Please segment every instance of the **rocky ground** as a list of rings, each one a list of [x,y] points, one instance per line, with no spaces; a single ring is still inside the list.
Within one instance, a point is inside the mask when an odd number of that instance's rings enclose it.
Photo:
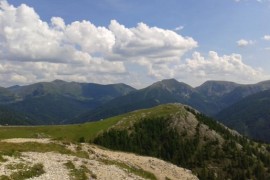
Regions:
[[[69,154],[63,154],[55,152],[22,152],[19,157],[7,156],[2,157],[6,160],[0,163],[0,179],[4,177],[8,177],[24,165],[28,167],[38,163],[43,165],[44,173],[36,177],[29,178],[32,180],[49,180],[90,179],[114,180],[131,179],[146,179],[146,177],[142,176],[143,172],[147,172],[155,176],[156,179],[192,180],[199,179],[188,170],[176,166],[170,163],[160,160],[156,158],[140,156],[130,153],[119,152],[107,150],[97,146],[88,144],[79,144],[63,143],[59,141],[55,141],[48,139],[7,139],[2,141],[9,143],[24,143],[28,142],[45,143],[55,143],[64,145],[66,148],[75,152],[79,150],[88,154],[90,158],[84,158]],[[69,163],[70,166],[66,165]]]

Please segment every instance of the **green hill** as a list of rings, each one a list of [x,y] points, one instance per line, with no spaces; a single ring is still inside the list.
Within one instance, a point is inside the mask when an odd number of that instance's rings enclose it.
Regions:
[[[139,111],[135,114],[131,114],[118,123],[109,130],[104,132],[94,139],[94,143],[104,146],[110,149],[133,152],[143,155],[152,156],[160,158],[178,165],[184,167],[191,169],[201,179],[270,179],[270,174],[269,170],[270,164],[270,146],[255,143],[230,130],[224,126],[186,106],[170,104],[156,107],[147,111]]]

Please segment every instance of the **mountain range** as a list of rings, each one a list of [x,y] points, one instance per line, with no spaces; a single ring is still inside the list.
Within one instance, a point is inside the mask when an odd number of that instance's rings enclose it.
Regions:
[[[0,105],[3,107],[8,108],[10,112],[14,112],[26,114],[29,123],[34,125],[41,124],[62,124],[84,112],[95,108],[106,102],[135,90],[135,89],[124,84],[119,84],[103,85],[91,83],[87,83],[67,82],[59,80],[56,80],[52,82],[45,82],[37,83],[25,86],[14,86],[7,88],[0,88]],[[23,116],[20,124],[25,124],[25,117]],[[12,120],[7,124],[15,124]]]
[[[138,109],[145,108],[153,107],[160,104],[171,103],[176,102],[189,105],[203,113],[212,117],[225,108],[226,108],[244,98],[255,93],[270,89],[270,81],[266,81],[255,84],[249,85],[245,85],[237,84],[232,82],[220,81],[208,81],[204,83],[200,86],[194,88],[184,83],[176,81],[175,79],[167,79],[155,83],[143,89],[134,91],[128,94],[119,97],[105,103],[99,107],[81,115],[73,121],[76,122],[83,122],[91,120],[97,120],[131,111]]]
[[[226,125],[237,130],[241,133],[255,139],[269,142],[269,138],[268,129],[269,125],[268,118],[267,101],[270,97],[266,90],[270,90],[270,81],[265,81],[254,84],[238,84],[233,82],[221,81],[208,81],[197,87],[193,87],[189,85],[174,79],[166,79],[155,83],[145,88],[137,90],[130,86],[123,84],[116,84],[104,85],[89,83],[66,82],[61,80],[57,80],[50,82],[42,82],[24,86],[14,86],[6,88],[0,87],[0,124],[19,125],[39,125],[81,123],[89,121],[97,121],[109,117],[140,109],[153,107],[161,104],[172,103],[180,103],[188,105],[209,116],[216,118]],[[258,101],[258,99],[264,99],[264,101]]]

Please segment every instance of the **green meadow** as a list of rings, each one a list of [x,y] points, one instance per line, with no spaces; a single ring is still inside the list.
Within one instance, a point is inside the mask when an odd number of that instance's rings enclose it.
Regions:
[[[107,129],[119,121],[119,117],[113,117],[115,118],[110,118],[105,121],[101,121],[88,123],[72,125],[66,125],[44,126],[4,126],[0,127],[0,139],[17,138],[50,138],[62,140],[74,141],[78,141],[82,137],[87,141],[91,140],[97,133]]]
[[[17,138],[49,138],[62,140],[73,141],[78,141],[82,140],[88,142],[92,140],[98,133],[106,130],[120,121],[123,120],[121,123],[116,126],[121,127],[125,127],[129,125],[131,121],[135,121],[140,120],[141,117],[162,116],[170,114],[179,111],[178,107],[171,104],[167,104],[169,105],[158,106],[154,108],[140,110],[118,116],[95,122],[91,122],[82,124],[68,125],[60,125],[38,126],[0,126],[0,139]]]

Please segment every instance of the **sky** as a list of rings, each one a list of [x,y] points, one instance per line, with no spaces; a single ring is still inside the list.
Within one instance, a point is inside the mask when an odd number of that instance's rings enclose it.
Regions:
[[[147,86],[159,80],[172,78],[191,85],[195,87],[208,80],[223,80],[246,84],[255,83],[270,79],[270,0],[153,0],[149,1],[141,0],[47,0],[0,0],[0,86],[7,87],[15,85],[24,85],[44,81],[51,81],[58,79],[67,81],[88,82],[103,84],[124,83],[139,89]]]

